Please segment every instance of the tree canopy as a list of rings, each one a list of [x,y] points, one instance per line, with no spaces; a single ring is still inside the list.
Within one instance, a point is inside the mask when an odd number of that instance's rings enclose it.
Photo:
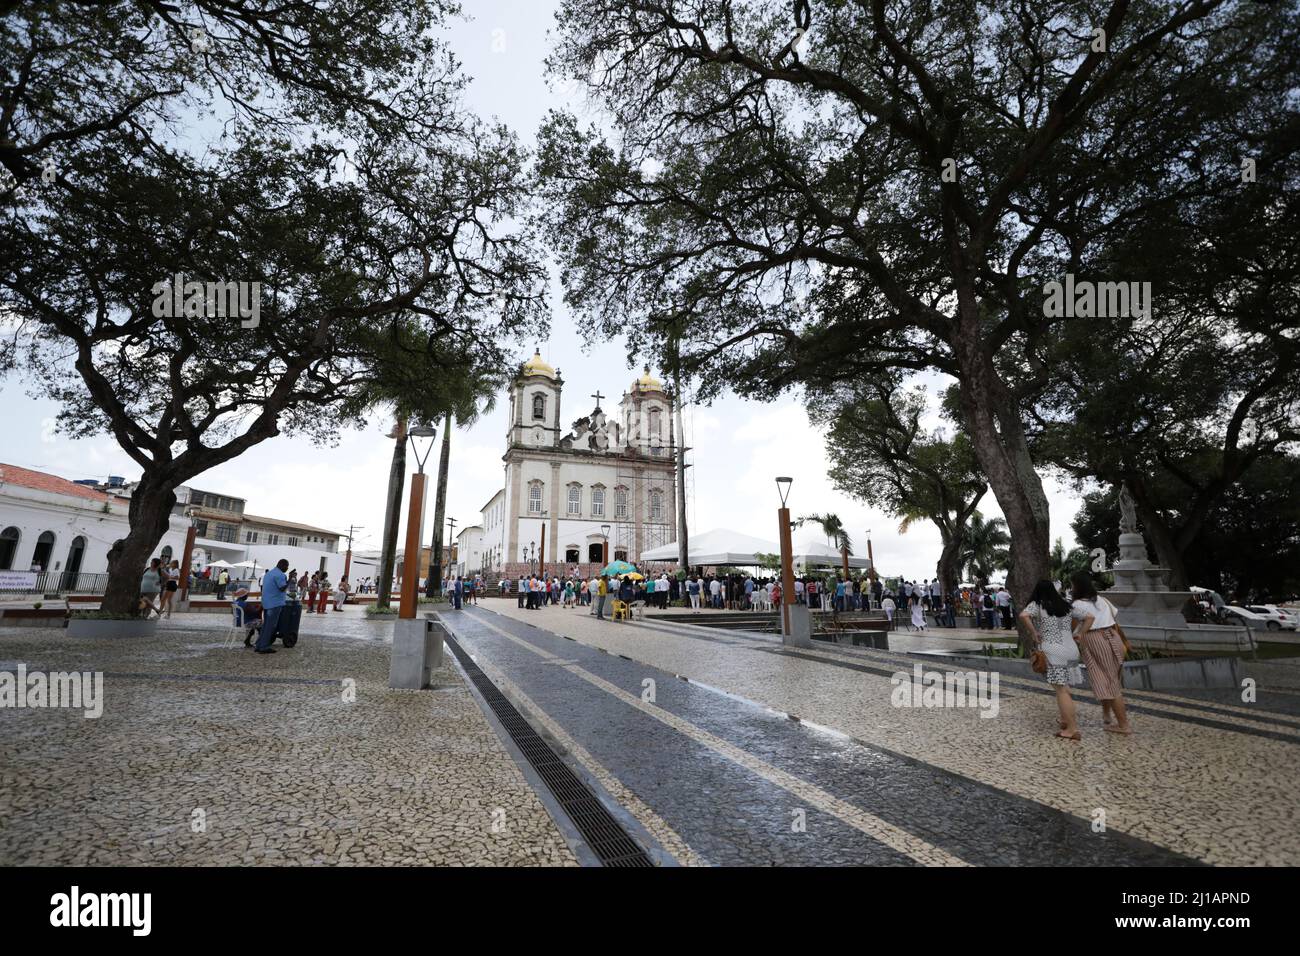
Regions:
[[[23,365],[40,391],[62,403],[61,426],[70,435],[108,432],[143,471],[131,505],[131,533],[111,558],[106,610],[126,610],[143,561],[165,529],[177,485],[287,429],[322,440],[358,416],[375,391],[376,368],[429,394],[410,402],[430,407],[462,390],[455,382],[501,364],[503,337],[542,326],[544,274],[527,229],[518,225],[525,195],[524,153],[506,130],[480,121],[462,108],[457,63],[435,35],[455,6],[442,0],[422,0],[396,8],[373,0],[304,0],[278,8],[247,0],[66,2],[6,5],[0,27],[0,69],[13,81],[0,92],[0,163],[9,174],[0,197],[6,240],[0,250],[0,308],[22,323],[3,358]],[[234,292],[253,310],[231,313]]]
[[[1226,0],[982,3],[707,0],[687,4],[656,0],[567,0],[562,7],[555,70],[586,80],[613,122],[613,137],[557,114],[543,127],[540,148],[547,230],[561,255],[567,300],[583,317],[611,330],[631,322],[652,327],[646,346],[680,342],[680,366],[707,390],[731,387],[752,395],[899,369],[936,369],[958,380],[965,430],[1013,534],[1013,588],[1021,599],[1048,570],[1048,506],[1023,423],[1024,404],[1052,382],[1051,348],[1072,317],[1044,315],[1044,286],[1070,274],[1086,281],[1173,281],[1198,267],[1182,260],[1156,278],[1112,255],[1124,239],[1151,233],[1197,192],[1230,203],[1247,188],[1275,194],[1293,156],[1282,141],[1294,121],[1298,50],[1295,7]],[[1243,183],[1242,158],[1253,158],[1253,181]],[[1087,322],[1104,337],[1108,317]]]

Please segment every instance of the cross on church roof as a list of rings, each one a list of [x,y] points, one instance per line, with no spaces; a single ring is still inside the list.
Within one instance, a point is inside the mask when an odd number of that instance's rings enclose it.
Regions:
[[[608,397],[601,394],[598,389],[598,391],[592,395],[596,400],[596,408],[599,409],[600,407],[600,400],[604,397]]]

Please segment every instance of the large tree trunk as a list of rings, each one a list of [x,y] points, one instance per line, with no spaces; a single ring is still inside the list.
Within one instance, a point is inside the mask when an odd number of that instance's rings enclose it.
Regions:
[[[389,607],[393,583],[398,533],[401,512],[406,466],[406,420],[399,417],[394,430],[395,443],[390,471],[376,606],[385,608]]]
[[[153,554],[154,549],[168,530],[171,512],[176,502],[175,485],[149,479],[147,473],[132,493],[129,509],[129,532],[127,537],[114,543],[108,554],[108,579],[100,610],[109,613],[127,615],[137,613],[140,594],[140,579]]]
[[[445,521],[446,496],[449,466],[450,442],[452,423],[452,415],[449,411],[444,418],[444,431],[440,454],[440,461],[435,503],[433,538],[429,573],[426,589],[427,596],[433,597],[441,592],[442,582],[443,528]]]
[[[941,533],[943,540],[943,544],[936,571],[939,580],[943,589],[944,598],[946,603],[950,595],[956,591],[958,582],[960,553],[963,542],[961,537],[953,536],[941,527]]]
[[[1018,409],[985,351],[979,332],[978,308],[972,294],[959,292],[961,315],[951,344],[961,370],[960,401],[976,455],[1006,520],[1011,538],[1008,587],[1018,607],[1024,607],[1037,580],[1050,578],[1050,519],[1047,499],[1030,455]]]

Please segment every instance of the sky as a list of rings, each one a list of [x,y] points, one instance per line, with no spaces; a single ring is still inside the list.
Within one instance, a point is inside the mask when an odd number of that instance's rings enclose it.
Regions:
[[[709,406],[687,405],[683,414],[689,452],[688,522],[694,534],[722,527],[769,539],[776,539],[777,475],[793,477],[789,503],[794,515],[834,512],[845,522],[856,553],[865,554],[868,531],[879,572],[914,579],[933,578],[940,547],[938,531],[925,522],[897,534],[898,520],[834,490],[828,478],[824,436],[811,426],[795,393],[776,402],[754,403],[728,395]],[[357,525],[354,549],[378,550],[384,518],[384,497],[392,452],[391,419],[377,415],[365,430],[342,433],[334,447],[320,447],[288,433],[260,444],[236,461],[217,467],[188,483],[192,486],[245,498],[248,513],[308,523],[343,533]],[[550,0],[468,0],[466,21],[453,24],[447,37],[471,80],[465,104],[481,116],[496,116],[530,144],[547,110],[562,107],[590,116],[581,89],[546,83],[543,67],[556,4]],[[138,477],[139,470],[108,436],[76,441],[53,433],[54,403],[28,396],[26,382],[12,376],[0,381],[0,461],[71,478]],[[550,340],[520,346],[521,362],[537,347],[548,362],[561,370],[565,383],[562,405],[570,422],[591,410],[595,391],[618,398],[641,372],[628,366],[622,342],[595,343],[566,310],[552,266]],[[503,391],[494,409],[471,428],[453,431],[447,510],[459,529],[479,522],[479,509],[502,484],[508,401]],[[1047,479],[1053,536],[1075,543],[1069,524],[1078,510],[1078,494]],[[991,491],[980,506],[984,515],[1000,515]],[[436,472],[436,445],[426,467]],[[936,376],[930,381],[932,395],[942,383]],[[427,526],[421,540],[429,541],[433,530]]]

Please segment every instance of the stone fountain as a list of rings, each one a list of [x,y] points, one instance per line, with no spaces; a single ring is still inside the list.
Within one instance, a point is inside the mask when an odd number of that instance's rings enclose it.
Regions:
[[[1169,585],[1171,569],[1157,567],[1151,563],[1143,536],[1138,532],[1135,503],[1125,484],[1121,489],[1119,499],[1121,515],[1119,541],[1120,557],[1112,569],[1116,585],[1103,594],[1119,611],[1118,619],[1133,644],[1185,654],[1218,651],[1249,651],[1255,647],[1254,638],[1247,627],[1188,623],[1184,618],[1181,610],[1192,594],[1188,591],[1171,591]]]

